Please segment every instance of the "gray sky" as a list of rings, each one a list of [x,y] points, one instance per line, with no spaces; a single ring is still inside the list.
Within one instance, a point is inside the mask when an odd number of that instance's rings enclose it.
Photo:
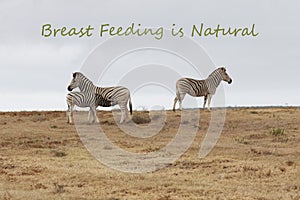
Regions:
[[[300,28],[297,24],[300,18],[299,10],[300,6],[298,1],[269,0],[239,1],[184,1],[180,2],[155,0],[149,1],[134,0],[130,1],[116,0],[110,1],[79,1],[1,0],[0,5],[0,77],[0,110],[66,110],[65,97],[67,93],[66,88],[71,79],[71,73],[80,69],[90,54],[97,46],[105,41],[108,37],[99,38],[97,34],[100,25],[104,23],[125,27],[134,22],[136,24],[140,23],[143,27],[157,27],[172,28],[172,24],[176,24],[176,27],[183,27],[187,37],[193,24],[198,25],[202,23],[209,27],[214,27],[218,24],[224,27],[250,27],[254,22],[259,33],[258,37],[196,37],[192,40],[202,47],[216,66],[226,66],[229,74],[233,79],[233,84],[222,83],[226,97],[226,105],[230,106],[287,105],[299,105],[299,75],[300,41],[299,36]],[[88,38],[45,38],[41,36],[41,28],[44,23],[49,23],[56,27],[86,27],[90,24],[96,28],[93,37]],[[139,90],[133,100],[135,109],[142,105],[149,108],[159,103],[166,108],[171,108],[174,97],[170,91],[163,101],[158,97],[162,96],[163,90],[158,89],[157,93],[152,89],[146,88],[144,92]],[[130,68],[130,64],[137,65],[147,64],[149,52],[133,54],[115,63],[115,70],[118,71],[118,63],[125,69]],[[161,57],[154,52],[149,56],[157,62],[161,59],[171,67],[179,63],[184,66],[184,62],[172,58],[168,60],[166,55],[162,54]],[[106,83],[103,78],[103,84],[113,84],[112,79]],[[111,77],[117,76],[112,69]],[[204,78],[209,74],[205,73],[199,78]],[[202,105],[202,98],[197,101]],[[189,76],[188,71],[184,75]]]

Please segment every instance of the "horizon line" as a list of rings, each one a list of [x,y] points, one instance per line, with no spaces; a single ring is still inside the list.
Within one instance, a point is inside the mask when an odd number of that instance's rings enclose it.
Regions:
[[[275,108],[300,108],[300,106],[290,105],[268,105],[264,106],[235,106],[217,107],[211,107],[211,110],[218,109],[241,109],[239,108],[248,109],[256,109]],[[8,110],[6,111],[0,110],[0,113],[11,112],[66,112],[67,108],[66,110],[54,109],[56,110]],[[147,109],[143,110],[134,109],[132,110],[137,112],[148,111],[173,111],[173,109],[152,110]],[[204,109],[200,107],[195,107],[197,108],[185,108],[182,110],[207,110],[207,108]],[[97,111],[102,111],[107,112],[116,111],[120,109],[118,107],[117,109],[105,110],[101,110],[97,109]],[[74,111],[82,111],[86,112],[88,110],[78,110],[74,109]],[[176,109],[176,111],[181,111],[178,109]]]

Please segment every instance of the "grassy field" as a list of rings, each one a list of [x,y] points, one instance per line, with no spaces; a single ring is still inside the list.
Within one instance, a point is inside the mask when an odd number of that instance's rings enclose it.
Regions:
[[[225,125],[217,144],[210,154],[204,158],[198,158],[199,147],[207,130],[210,118],[210,112],[199,110],[201,117],[197,134],[191,146],[177,161],[167,167],[154,172],[138,174],[119,172],[104,165],[93,157],[83,145],[77,133],[74,125],[67,124],[65,112],[0,112],[0,199],[109,199],[113,200],[122,199],[259,199],[300,199],[300,108],[233,108],[227,110]],[[150,138],[138,139],[123,133],[115,123],[112,112],[98,112],[101,125],[110,140],[118,146],[128,151],[137,152],[151,152],[161,148],[175,136],[180,120],[180,112],[167,111],[167,121],[160,133]],[[134,121],[141,123],[149,122],[147,113],[134,112]]]

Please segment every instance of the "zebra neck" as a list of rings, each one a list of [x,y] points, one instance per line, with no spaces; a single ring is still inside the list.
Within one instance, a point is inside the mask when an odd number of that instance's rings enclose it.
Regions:
[[[210,92],[210,93],[214,93],[216,89],[222,80],[222,78],[216,74],[217,75],[209,76],[205,81],[206,83]]]
[[[81,92],[94,93],[96,89],[96,85],[95,87],[92,82],[88,81],[84,81],[84,82],[82,81],[79,86],[79,88]]]
[[[211,77],[213,78],[208,78],[208,80],[212,86],[216,88],[216,86],[217,88],[220,83],[221,83],[222,79],[219,79],[215,77]]]

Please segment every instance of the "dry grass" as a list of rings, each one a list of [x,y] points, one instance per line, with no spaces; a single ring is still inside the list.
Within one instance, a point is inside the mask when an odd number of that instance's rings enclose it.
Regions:
[[[75,126],[66,124],[65,112],[0,112],[0,199],[164,199],[300,199],[300,172],[299,168],[300,160],[300,108],[266,108],[256,109],[237,108],[227,110],[226,122],[221,136],[216,146],[210,154],[203,159],[198,158],[199,147],[209,124],[210,112],[201,110],[201,119],[197,135],[187,152],[178,160],[168,167],[151,173],[143,174],[134,174],[118,172],[107,167],[94,159],[84,147],[76,132]],[[168,111],[165,126],[157,135],[145,139],[135,138],[122,132],[115,123],[111,112],[98,112],[101,125],[113,143],[129,151],[138,152],[146,152],[155,151],[165,145],[173,138],[180,123],[180,112]],[[194,121],[186,121],[184,125],[193,125]],[[146,116],[134,112],[142,118]]]
[[[134,112],[132,117],[132,121],[137,124],[147,124],[151,122],[151,120],[149,116],[149,111],[141,111],[137,112]]]

